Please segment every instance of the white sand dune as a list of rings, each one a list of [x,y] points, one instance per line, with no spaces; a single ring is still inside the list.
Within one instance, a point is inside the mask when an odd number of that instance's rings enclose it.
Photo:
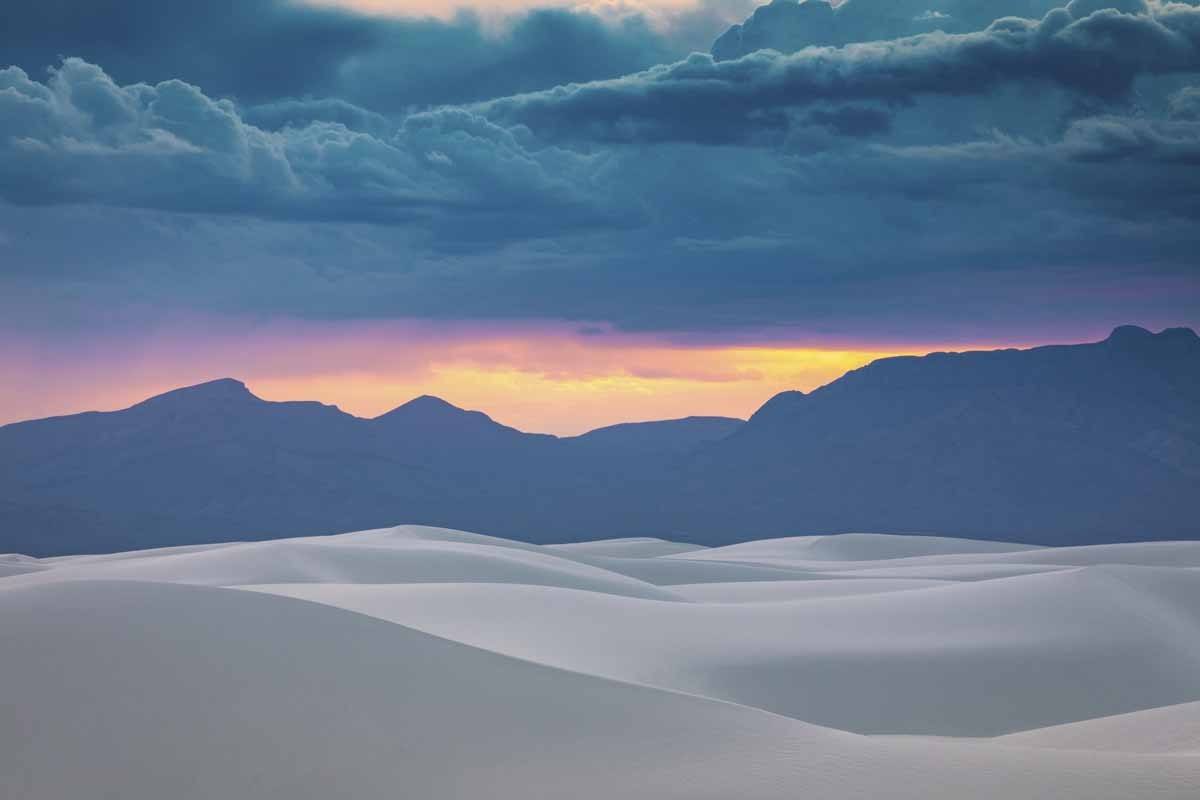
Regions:
[[[190,550],[156,552],[150,556],[60,561],[54,568],[55,578],[142,580],[220,586],[285,583],[366,583],[472,582],[554,586],[581,589],[608,594],[673,600],[671,591],[642,581],[534,549],[428,538],[406,538],[387,541],[373,536],[358,538],[335,537],[266,541]]]
[[[920,536],[904,536],[885,534],[844,534],[835,536],[796,537],[755,541],[682,553],[672,557],[678,559],[727,562],[783,568],[855,571],[877,568],[893,570],[963,565],[975,567],[1013,565],[1015,575],[1019,566],[1038,568],[1119,565],[1200,568],[1200,541],[1173,541],[1062,547],[1039,547],[1007,543]]]
[[[421,525],[402,525],[393,527],[351,532],[323,538],[327,541],[347,541],[380,545],[404,546],[416,542],[432,542],[486,545],[523,550],[533,552],[543,552],[547,549],[537,545],[454,529]]]
[[[26,800],[84,797],[159,798],[731,798],[1194,798],[1200,775],[1200,572],[1193,568],[1194,542],[1053,550],[944,539],[925,542],[891,536],[811,537],[703,550],[651,538],[541,547],[443,529],[403,526],[336,536],[50,559],[0,557],[0,642],[0,798]]]
[[[641,558],[680,554],[706,550],[703,546],[682,543],[649,537],[626,538],[552,545],[546,545],[545,549],[570,555],[591,555]]]
[[[1200,575],[1145,568],[1100,568],[884,593],[752,604],[662,602],[579,591],[508,585],[280,585],[258,588],[356,611],[499,652],[586,673],[720,698],[827,726],[858,732],[987,736],[1197,699],[1200,691]]]
[[[33,565],[29,565],[18,563],[0,561],[0,578],[16,575],[21,575],[38,572],[42,571],[43,568]]]
[[[847,561],[891,559],[951,554],[977,556],[981,554],[1023,552],[1041,549],[1030,545],[929,536],[914,536],[862,533],[849,533],[836,535],[788,537],[753,541],[692,552],[689,558],[735,561]]]
[[[872,561],[870,566],[865,568],[845,569],[845,563],[840,563],[824,574],[829,577],[871,579],[935,580],[970,581],[1038,574],[1068,569],[1070,565],[987,563],[949,563],[907,564],[895,566],[876,566],[882,562]]]
[[[1071,749],[1144,753],[1171,752],[1200,754],[1200,702],[1192,702],[1033,730],[999,737],[995,741],[1013,745]]]
[[[705,583],[671,585],[671,592],[692,601],[710,603],[752,603],[876,594],[945,585],[948,581],[940,580],[914,579],[900,578],[896,579],[847,578],[843,579],[709,582]]]
[[[587,553],[564,553],[558,553],[573,560],[661,586],[667,587],[679,584],[745,581],[822,580],[829,576],[818,570],[796,566],[777,566],[759,563],[692,561],[668,556],[647,558],[604,556]]]

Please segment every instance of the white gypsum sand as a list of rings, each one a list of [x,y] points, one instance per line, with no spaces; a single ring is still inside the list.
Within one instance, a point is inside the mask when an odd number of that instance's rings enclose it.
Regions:
[[[1,557],[0,598],[0,798],[22,800],[81,797],[162,798],[717,798],[1192,798],[1200,780],[1200,543],[1157,543],[1052,549],[950,539],[861,534],[762,541],[709,550],[647,538],[543,547],[444,529],[402,526],[335,536],[44,559]]]

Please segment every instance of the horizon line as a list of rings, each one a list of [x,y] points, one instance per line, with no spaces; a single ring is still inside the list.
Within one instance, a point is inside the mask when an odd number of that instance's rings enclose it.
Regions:
[[[1075,342],[1052,342],[1039,344],[930,350],[922,353],[902,353],[881,356],[840,372],[835,376],[807,389],[793,387],[765,392],[749,414],[710,412],[623,418],[571,432],[546,432],[525,425],[503,422],[489,411],[470,402],[462,403],[431,392],[421,392],[376,414],[363,414],[344,408],[341,403],[296,396],[281,397],[277,392],[250,389],[251,385],[259,382],[254,379],[247,380],[226,375],[177,385],[142,396],[138,400],[107,408],[87,408],[55,414],[15,419],[0,423],[0,427],[87,414],[118,413],[172,394],[224,382],[236,383],[250,396],[264,403],[317,403],[359,420],[368,421],[376,420],[423,398],[431,398],[463,413],[480,413],[495,423],[529,435],[551,436],[557,438],[574,438],[615,426],[679,421],[700,418],[737,420],[744,423],[759,409],[780,393],[793,391],[809,394],[842,379],[847,375],[881,361],[897,358],[922,358],[939,354],[962,354],[1034,350],[1047,347],[1068,347],[1102,343],[1110,340],[1120,331],[1140,332],[1155,337],[1174,331],[1185,331],[1195,336],[1195,331],[1187,326],[1167,326],[1156,332],[1137,325],[1117,325],[1104,339]]]

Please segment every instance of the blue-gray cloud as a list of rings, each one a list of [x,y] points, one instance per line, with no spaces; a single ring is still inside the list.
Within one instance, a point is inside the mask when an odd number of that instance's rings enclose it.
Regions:
[[[981,23],[968,30],[716,59],[704,54],[614,78],[405,112],[394,98],[376,101],[368,90],[324,96],[308,78],[227,99],[204,83],[156,73],[115,78],[106,65],[69,57],[48,75],[9,68],[0,75],[0,313],[29,312],[31,295],[84,306],[118,305],[127,297],[216,311],[339,317],[543,317],[611,321],[628,328],[844,327],[899,331],[915,314],[937,331],[998,318],[1196,324],[1200,306],[1197,145],[1200,140],[1200,9],[1193,4],[1077,0],[1045,15]],[[335,14],[313,51],[378,53],[340,28],[344,16]],[[948,16],[983,6],[964,1],[920,6]],[[485,91],[522,84],[525,67],[515,67]]]
[[[395,123],[386,116],[338,98],[310,98],[304,99],[289,98],[253,105],[241,109],[241,117],[246,123],[265,130],[276,131],[286,128],[301,128],[316,123],[324,122],[340,124],[352,130],[366,132],[385,137],[395,129]]]
[[[445,109],[413,117],[397,130],[378,135],[336,122],[303,120],[303,103],[290,110],[300,123],[268,131],[246,122],[233,102],[210,98],[197,87],[177,80],[120,86],[98,66],[71,57],[42,84],[14,66],[0,71],[0,196],[17,204],[88,202],[183,211],[237,213],[260,216],[410,222],[427,219],[435,211],[460,214],[465,219],[476,213],[543,216],[548,207],[563,215],[595,205],[579,188],[602,158],[539,145],[517,130],[501,127],[465,109]]]
[[[589,13],[558,9],[537,9],[513,17],[497,30],[489,32],[479,18],[465,13],[452,20],[377,17],[285,0],[92,0],[83,4],[67,0],[13,1],[0,12],[0,48],[4,61],[37,76],[66,54],[100,64],[120,83],[153,82],[177,79],[203,87],[207,93],[250,105],[300,97],[331,97],[384,112],[439,103],[455,103],[550,87],[559,83],[617,76],[683,55],[688,49],[635,14],[611,22]]]
[[[1001,17],[1039,18],[1051,10],[1065,4],[1062,0],[846,0],[836,5],[824,0],[774,0],[756,9],[744,22],[732,26],[713,43],[712,54],[719,60],[738,58],[758,50],[769,49],[790,53],[812,46],[839,46],[852,43],[894,39],[935,31],[959,33],[981,30]],[[1101,0],[1099,7],[1129,8],[1142,0]]]
[[[508,123],[527,125],[539,135],[558,139],[727,141],[752,137],[756,130],[786,127],[786,110],[818,103],[872,100],[893,104],[908,103],[923,95],[985,95],[1008,82],[1055,84],[1094,98],[1112,99],[1128,91],[1138,76],[1200,71],[1200,9],[1186,4],[1157,7],[1155,14],[1130,14],[1107,8],[1078,18],[1067,9],[1057,9],[1040,20],[1003,18],[981,31],[963,34],[932,33],[901,39],[799,50],[791,55],[764,49],[728,62],[697,53],[683,61],[616,79],[560,87],[481,103],[481,112]]]

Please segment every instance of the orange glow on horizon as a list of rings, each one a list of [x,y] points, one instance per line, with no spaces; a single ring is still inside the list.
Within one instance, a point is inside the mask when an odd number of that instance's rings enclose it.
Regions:
[[[628,365],[591,365],[574,373],[567,364],[548,364],[540,368],[494,367],[452,362],[432,365],[429,373],[416,379],[369,373],[331,373],[252,381],[249,388],[265,399],[317,398],[358,416],[373,417],[390,410],[403,401],[422,394],[433,394],[461,407],[484,411],[498,421],[525,431],[572,435],[614,423],[702,415],[748,417],[772,395],[786,389],[811,390],[875,359],[899,353],[889,352],[744,347],[740,348],[654,349],[621,353]]]
[[[878,358],[943,350],[988,349],[994,345],[863,344],[831,342],[741,344],[679,343],[660,337],[564,324],[393,322],[251,322],[223,319],[174,321],[162,329],[48,342],[7,337],[0,341],[0,386],[16,390],[0,392],[0,423],[92,410],[115,410],[168,390],[221,377],[241,378],[256,395],[268,400],[319,400],[361,417],[375,417],[421,394],[433,394],[463,408],[483,411],[502,423],[527,431],[569,435],[620,422],[712,415],[746,418],[774,394],[787,389],[812,390]]]

